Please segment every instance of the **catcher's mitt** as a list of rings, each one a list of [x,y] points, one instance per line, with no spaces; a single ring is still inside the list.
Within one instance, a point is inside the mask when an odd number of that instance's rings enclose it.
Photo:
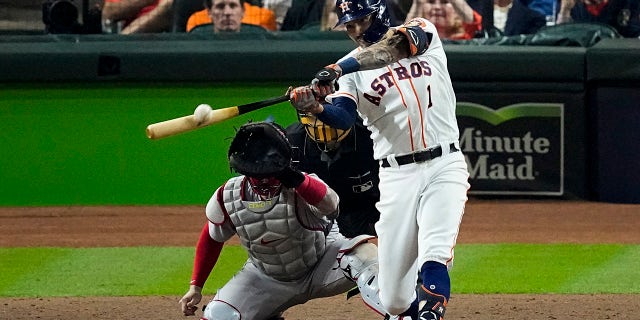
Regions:
[[[290,167],[292,159],[292,148],[290,143],[286,137],[284,129],[280,126],[272,122],[250,122],[240,127],[232,141],[228,153],[229,165],[238,173],[251,177],[258,178],[273,177]]]

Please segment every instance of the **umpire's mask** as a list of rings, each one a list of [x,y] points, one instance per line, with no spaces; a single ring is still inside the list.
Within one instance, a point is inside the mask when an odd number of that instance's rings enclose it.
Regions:
[[[328,151],[332,151],[338,148],[342,140],[347,137],[351,129],[343,130],[334,128],[317,119],[316,115],[305,113],[298,113],[298,117],[299,121],[304,127],[308,137],[317,143],[321,150]]]

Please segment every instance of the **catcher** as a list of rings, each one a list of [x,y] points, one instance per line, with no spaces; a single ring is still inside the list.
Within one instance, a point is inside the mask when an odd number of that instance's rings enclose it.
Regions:
[[[207,219],[197,244],[192,278],[189,290],[179,301],[184,315],[194,315],[202,298],[202,289],[219,256],[225,241],[237,234],[243,248],[248,252],[248,259],[242,269],[220,289],[204,309],[203,320],[252,320],[281,319],[282,313],[289,308],[316,298],[327,297],[347,292],[357,284],[365,302],[374,308],[379,308],[377,297],[377,253],[375,245],[366,241],[374,237],[363,235],[349,240],[341,235],[331,221],[338,215],[338,195],[314,174],[306,174],[291,168],[292,150],[283,128],[272,122],[250,122],[240,127],[230,145],[228,157],[231,168],[242,175],[231,178],[216,190],[206,206]]]

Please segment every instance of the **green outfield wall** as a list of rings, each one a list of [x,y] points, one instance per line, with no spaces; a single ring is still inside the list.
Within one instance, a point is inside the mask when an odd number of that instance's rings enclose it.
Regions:
[[[220,107],[241,104],[283,94],[284,84],[269,83],[233,85],[229,84],[206,85],[185,83],[178,85],[131,83],[75,84],[44,84],[2,85],[0,92],[0,119],[2,131],[0,138],[0,175],[2,182],[0,205],[8,206],[58,205],[81,204],[93,205],[106,204],[204,204],[215,188],[231,175],[226,161],[227,139],[233,136],[234,128],[249,120],[263,120],[270,117],[283,124],[295,121],[296,117],[292,108],[285,103],[262,109],[216,125],[160,140],[151,140],[146,137],[145,129],[148,124],[190,114],[199,103],[206,103]]]
[[[91,35],[0,36],[0,206],[204,204],[219,184],[231,175],[226,160],[226,150],[235,128],[249,120],[273,119],[285,126],[297,119],[288,102],[265,108],[207,128],[160,140],[149,140],[144,133],[148,124],[190,114],[199,103],[207,103],[219,108],[256,101],[283,94],[287,87],[307,84],[318,68],[339,58],[352,48],[351,42],[338,33],[311,34],[299,33],[294,35],[272,35],[267,38],[201,38],[197,36],[172,34],[125,37]],[[500,139],[517,139],[528,134],[544,136],[554,143],[554,156],[472,153],[476,175],[472,181],[472,193],[505,196],[545,196],[623,202],[639,202],[640,177],[632,169],[640,156],[639,148],[628,148],[640,139],[637,96],[640,91],[640,45],[637,39],[611,39],[590,47],[445,45],[460,109],[464,112],[461,128]],[[523,177],[497,174],[501,171],[523,171]],[[520,110],[499,121],[487,121],[514,110]],[[528,107],[544,113],[527,112]]]

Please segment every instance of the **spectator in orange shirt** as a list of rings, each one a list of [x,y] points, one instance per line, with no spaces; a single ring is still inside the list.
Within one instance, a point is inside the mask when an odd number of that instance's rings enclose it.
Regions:
[[[478,31],[482,30],[482,19],[481,15],[471,8],[465,0],[414,0],[412,5],[407,15],[406,22],[417,17],[423,17],[429,20],[436,26],[439,35],[441,39],[458,40],[465,40],[472,39]]]
[[[166,32],[171,30],[173,18],[172,10],[173,0],[105,0],[102,12],[102,16],[103,24],[107,26],[121,26],[117,28],[110,28],[110,32],[125,34],[140,33],[145,33]]]
[[[273,11],[276,17],[277,29],[279,30],[290,7],[292,6],[293,0],[262,0],[261,2],[263,7],[272,11]],[[336,1],[332,0],[333,4]]]
[[[243,6],[244,10],[242,10],[244,14],[240,23],[258,25],[270,31],[275,31],[277,28],[275,15],[271,10],[249,4],[243,0],[237,1]],[[194,13],[190,16],[187,22],[186,31],[188,32],[196,26],[204,24],[209,24],[213,22],[211,17],[212,13],[211,9],[215,3],[222,2],[215,0],[204,0],[205,9]]]

